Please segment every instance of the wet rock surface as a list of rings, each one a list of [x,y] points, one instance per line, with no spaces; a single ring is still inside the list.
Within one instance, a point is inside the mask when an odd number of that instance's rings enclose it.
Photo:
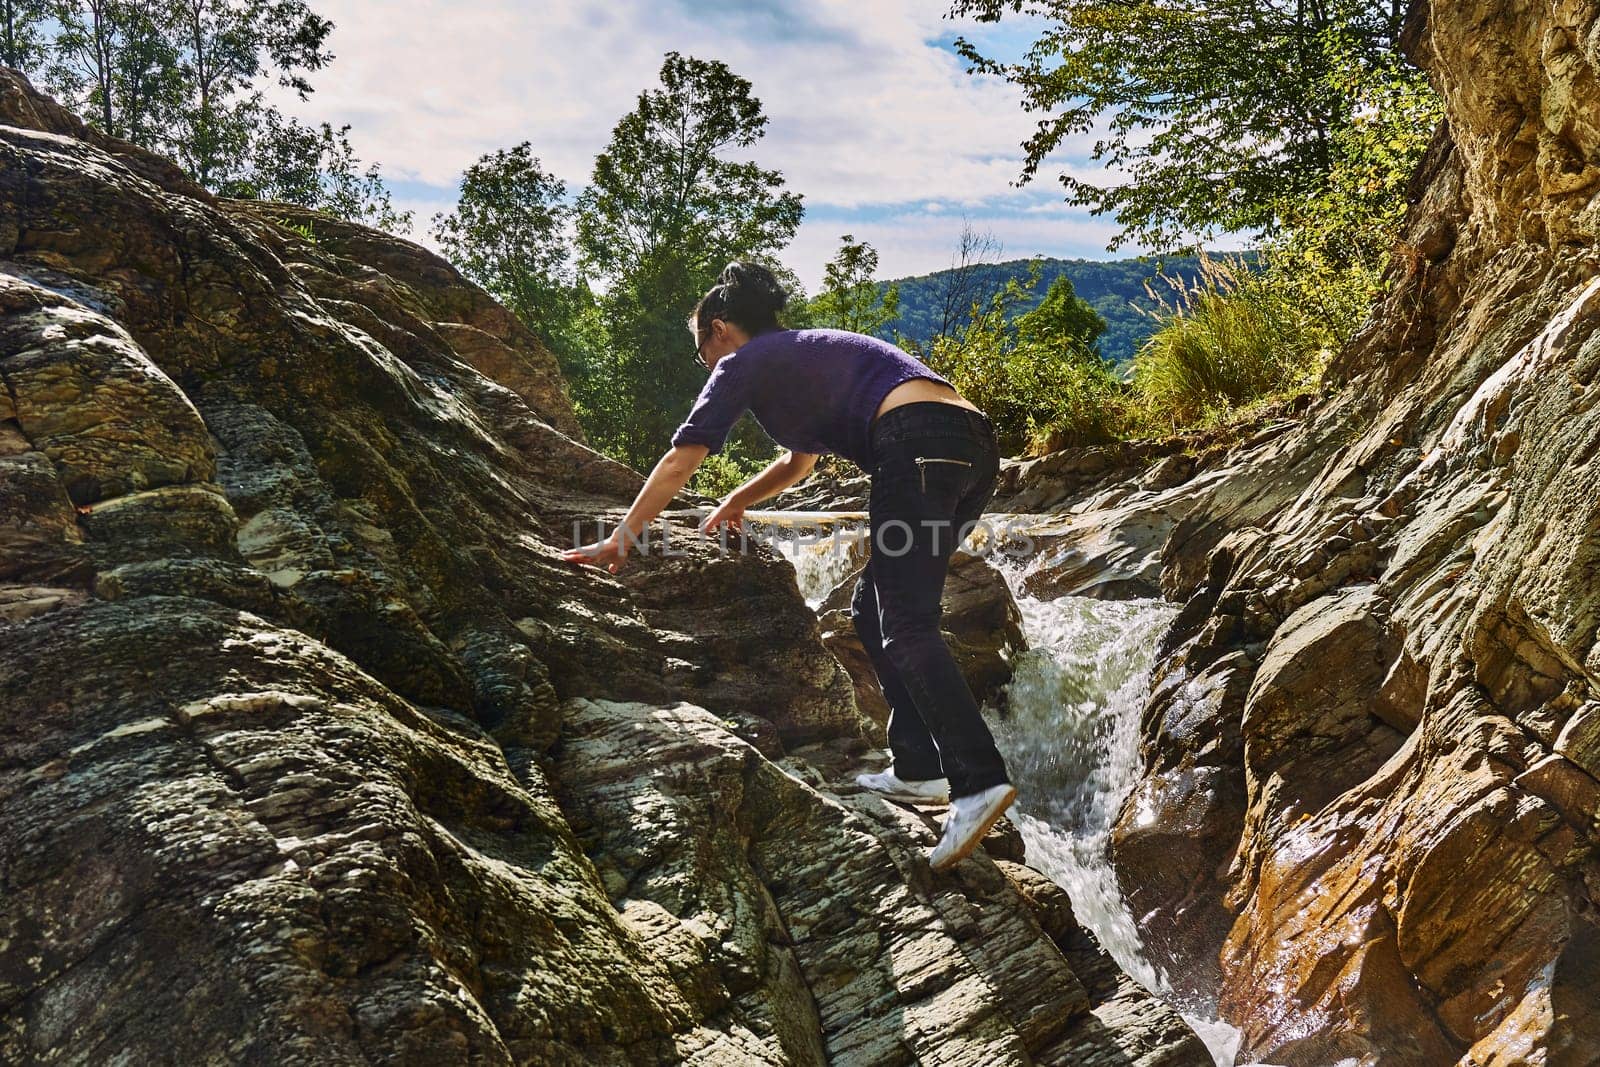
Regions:
[[[512,317],[433,255],[405,242],[286,205],[220,201],[195,188],[169,163],[100,135],[0,70],[0,753],[0,1060],[9,1063],[939,1063],[1208,1062],[1176,1014],[1041,929],[1028,895],[985,853],[936,878],[925,864],[938,819],[854,791],[873,731],[784,563],[765,547],[725,557],[678,522],[675,552],[635,557],[619,575],[563,563],[559,551],[621,517],[642,479],[585,446],[554,361]]]

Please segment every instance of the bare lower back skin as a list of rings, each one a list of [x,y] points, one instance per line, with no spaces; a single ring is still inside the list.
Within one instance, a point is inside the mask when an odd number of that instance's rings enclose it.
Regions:
[[[874,418],[895,407],[914,402],[933,401],[949,403],[976,411],[982,410],[962,396],[951,386],[926,378],[914,378],[903,382],[891,389],[879,405]]]

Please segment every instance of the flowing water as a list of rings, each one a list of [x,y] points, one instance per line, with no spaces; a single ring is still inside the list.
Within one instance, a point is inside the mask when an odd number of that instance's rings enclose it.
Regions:
[[[1042,601],[1021,591],[1021,560],[997,556],[993,561],[1007,581],[1022,614],[1029,650],[1016,657],[1008,690],[1008,715],[991,717],[996,737],[1020,793],[1012,817],[1026,841],[1028,862],[1068,890],[1076,916],[1129,976],[1179,1009],[1221,1067],[1233,1066],[1241,1034],[1216,1018],[1193,1013],[1176,1003],[1168,981],[1146,960],[1135,923],[1118,887],[1108,856],[1111,830],[1122,801],[1139,781],[1139,719],[1149,688],[1155,648],[1179,608],[1162,600],[1103,601],[1071,596]]]
[[[1179,609],[1161,600],[1100,601],[1072,596],[1041,601],[1021,591],[1020,573],[1027,560],[996,553],[989,558],[1005,578],[1022,613],[1029,650],[1016,656],[1008,689],[1008,715],[988,715],[1020,794],[1011,816],[1025,838],[1028,862],[1069,891],[1075,915],[1130,977],[1172,1004],[1171,987],[1146,959],[1132,918],[1107,859],[1110,832],[1120,804],[1138,780],[1138,721],[1148,690],[1155,646]],[[800,589],[813,609],[852,568],[845,552],[826,544],[805,545],[779,541],[774,543],[795,565]],[[1193,1014],[1176,1005],[1222,1067],[1233,1065],[1240,1036],[1235,1028],[1214,1018]]]
[[[829,535],[818,534],[775,540],[772,545],[783,553],[795,567],[798,586],[809,607],[816,609],[827,595],[843,578],[854,570],[858,561],[851,556],[849,541],[860,537],[860,531],[840,529]]]

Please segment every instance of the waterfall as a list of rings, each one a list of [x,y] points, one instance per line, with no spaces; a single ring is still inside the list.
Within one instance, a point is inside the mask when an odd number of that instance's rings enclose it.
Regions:
[[[1025,560],[997,556],[992,560],[1009,585],[1023,617],[1023,628],[1030,647],[1013,661],[1013,678],[1007,687],[1008,715],[989,718],[1020,795],[1012,816],[1026,842],[1027,862],[1067,890],[1076,916],[1127,974],[1178,1010],[1209,1049],[1219,1067],[1233,1067],[1241,1035],[1236,1028],[1213,1017],[1194,1014],[1177,1001],[1168,981],[1146,959],[1134,919],[1121,893],[1109,861],[1110,833],[1122,802],[1139,781],[1139,723],[1159,639],[1177,613],[1177,606],[1155,599],[1111,601],[1066,596],[1042,601],[1023,592],[1020,579]]]
[[[996,553],[989,557],[1008,584],[1022,614],[1029,650],[1016,656],[1007,693],[1008,714],[987,716],[1020,794],[1011,816],[1025,839],[1028,863],[1068,890],[1076,916],[1129,976],[1180,1011],[1222,1067],[1233,1066],[1241,1033],[1227,1023],[1190,1012],[1177,1001],[1166,979],[1146,960],[1134,920],[1120,892],[1108,858],[1109,835],[1120,804],[1138,780],[1139,718],[1148,691],[1155,646],[1179,608],[1161,600],[1103,601],[1071,596],[1041,601],[1022,591],[1021,573],[1028,560]],[[809,545],[775,539],[774,546],[794,563],[801,592],[813,609],[853,567],[848,552],[825,543]]]
[[[776,539],[773,543],[795,567],[798,585],[808,605],[815,610],[831,590],[857,567],[860,560],[852,555],[850,541],[855,538],[851,532],[839,531],[836,537],[813,534],[808,538],[790,538]]]
[[[1028,860],[1068,890],[1077,916],[1130,975],[1150,989],[1160,986],[1160,977],[1144,959],[1138,934],[1106,859],[1110,833],[1120,803],[1137,782],[1138,717],[1149,676],[1151,651],[1175,611],[1160,601],[1100,601],[1074,597],[1043,601],[1016,594],[1031,649],[1015,658],[1008,693],[1009,714],[993,720],[995,735],[1021,794],[1016,820],[1028,845]]]

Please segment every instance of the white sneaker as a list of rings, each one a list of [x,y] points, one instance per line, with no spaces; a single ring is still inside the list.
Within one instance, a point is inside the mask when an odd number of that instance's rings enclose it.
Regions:
[[[880,773],[866,773],[856,776],[856,784],[864,788],[897,799],[942,803],[949,800],[949,786],[947,778],[907,781],[897,778],[892,768]]]
[[[937,871],[948,869],[972,853],[987,832],[1018,796],[1015,787],[1009,783],[1003,783],[977,793],[953,800],[945,818],[941,838],[930,854],[930,866]]]

